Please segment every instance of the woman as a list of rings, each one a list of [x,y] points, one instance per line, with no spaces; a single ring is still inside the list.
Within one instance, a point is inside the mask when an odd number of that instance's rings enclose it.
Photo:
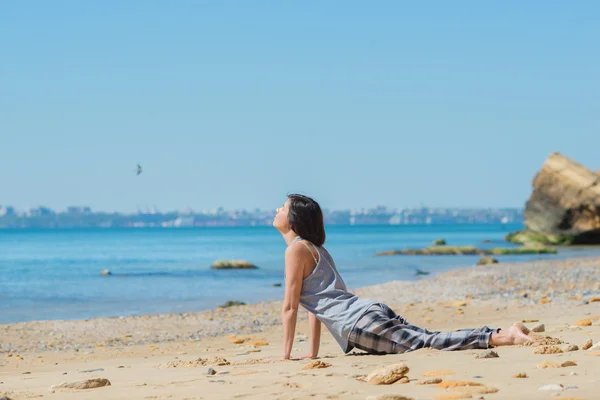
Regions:
[[[290,359],[293,344],[299,304],[309,311],[310,341],[310,354],[299,358],[316,358],[319,352],[321,323],[325,325],[346,354],[355,347],[371,354],[389,354],[402,353],[428,347],[444,350],[457,350],[487,348],[491,345],[496,346],[521,344],[532,340],[518,323],[513,324],[506,332],[486,327],[448,332],[432,332],[410,324],[402,317],[395,314],[388,306],[374,300],[360,298],[348,292],[331,256],[323,246],[326,236],[321,208],[317,202],[306,196],[295,194],[289,196],[283,207],[278,209],[273,224],[282,235],[287,245],[285,253],[285,296],[282,310],[284,351],[283,358]]]

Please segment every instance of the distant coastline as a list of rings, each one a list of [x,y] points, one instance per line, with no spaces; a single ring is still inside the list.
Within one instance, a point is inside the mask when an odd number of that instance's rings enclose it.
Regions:
[[[0,205],[0,229],[57,228],[164,228],[199,227],[268,226],[273,222],[274,210],[236,210],[230,211],[220,208],[215,210],[200,212],[189,211],[181,212],[159,212],[155,210],[140,211],[134,214],[94,212],[88,207],[69,207],[66,211],[58,212],[46,207],[38,207],[23,211],[18,211],[13,207]],[[382,206],[373,208],[353,210],[324,210],[326,225],[404,225],[427,224],[458,224],[523,223],[522,208],[501,208],[497,209],[487,208],[428,208],[392,209]]]

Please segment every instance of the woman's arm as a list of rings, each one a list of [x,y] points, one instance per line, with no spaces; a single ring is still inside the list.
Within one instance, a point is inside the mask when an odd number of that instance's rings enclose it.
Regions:
[[[321,329],[321,321],[313,313],[309,312],[310,341],[310,347],[309,358],[316,358],[318,355],[320,345]]]
[[[284,353],[283,358],[290,359],[293,345],[300,297],[302,286],[305,258],[299,247],[292,245],[286,249],[285,256],[285,268],[286,272],[285,295],[282,310],[283,334]]]

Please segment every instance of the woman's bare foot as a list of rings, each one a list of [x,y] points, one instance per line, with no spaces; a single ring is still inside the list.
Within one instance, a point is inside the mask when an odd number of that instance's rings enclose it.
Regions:
[[[509,329],[509,335],[513,336],[514,342],[513,344],[517,345],[524,344],[528,342],[533,342],[534,340],[533,338],[527,335],[530,331],[521,323],[517,322],[512,325]]]
[[[515,345],[519,345],[534,341],[534,339],[529,336],[525,333],[523,329],[522,324],[517,322],[512,325],[505,333],[502,331],[498,333],[493,333],[490,338],[489,344],[494,346]]]
[[[531,332],[530,331],[523,323],[519,322],[515,322],[513,325],[513,326],[517,326],[525,335],[527,335]]]

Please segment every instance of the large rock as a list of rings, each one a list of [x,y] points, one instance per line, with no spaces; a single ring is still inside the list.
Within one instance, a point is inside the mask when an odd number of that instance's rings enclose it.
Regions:
[[[519,243],[538,242],[549,244],[600,244],[600,175],[558,153],[553,153],[548,158],[533,180],[533,191],[528,201],[524,212],[525,224],[528,230],[520,232],[507,236],[507,240]]]

